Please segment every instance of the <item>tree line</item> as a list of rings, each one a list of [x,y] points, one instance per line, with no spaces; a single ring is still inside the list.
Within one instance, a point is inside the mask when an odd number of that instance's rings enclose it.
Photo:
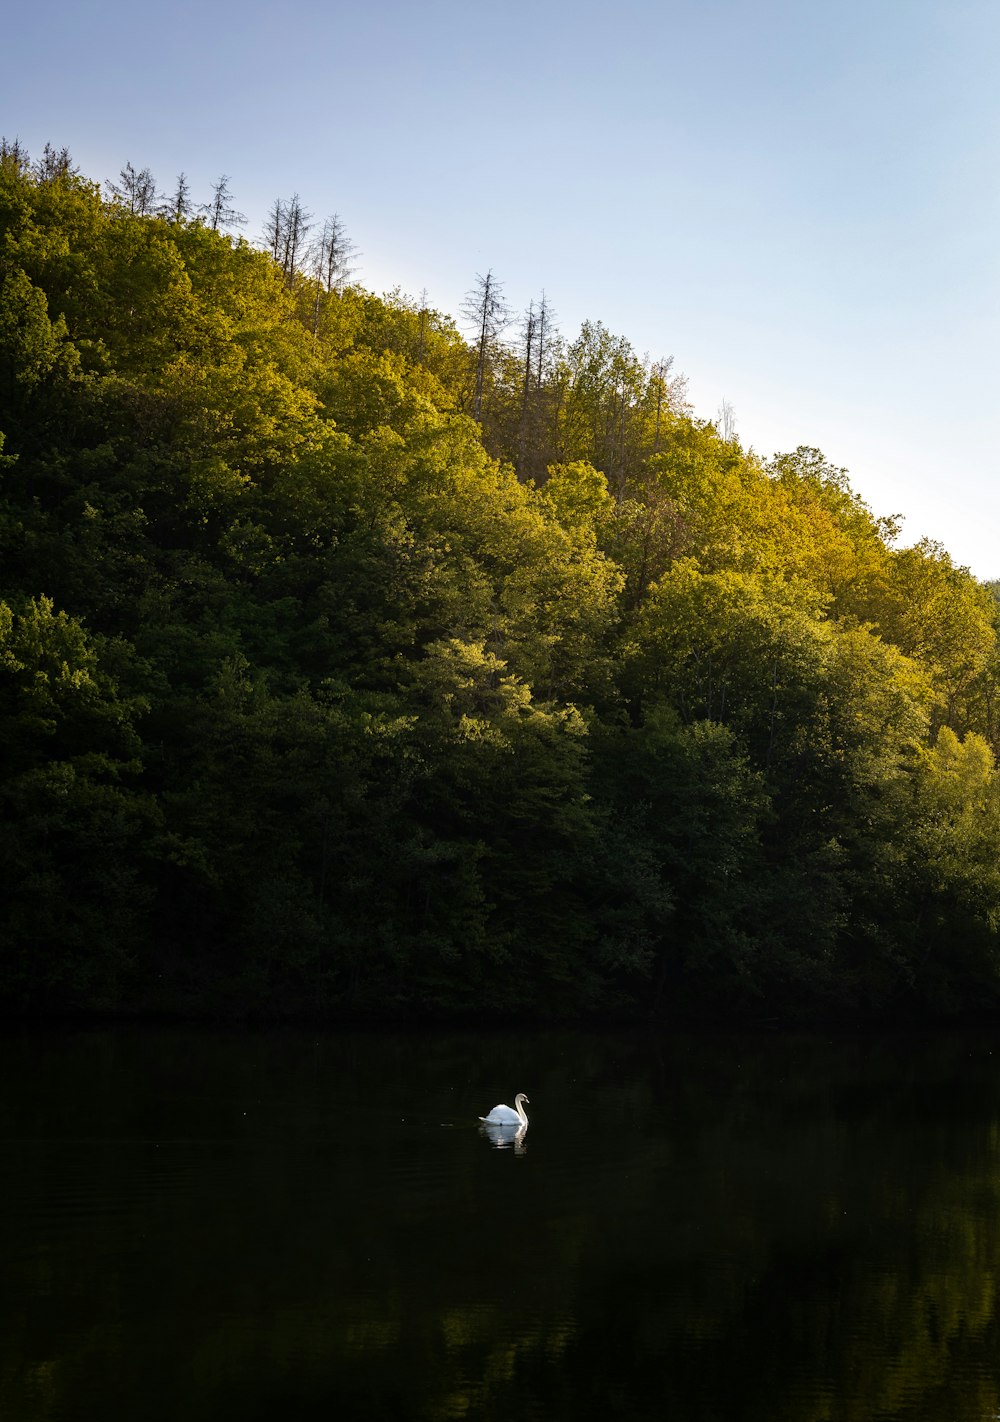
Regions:
[[[668,359],[649,363],[595,320],[565,341],[543,296],[507,340],[501,288],[490,272],[470,291],[465,327],[398,291],[379,298],[351,280],[352,248],[338,218],[310,233],[299,199],[276,203],[259,247],[239,236],[226,179],[201,212],[98,186],[55,149],[34,163],[16,144],[0,148],[0,878],[0,999],[7,1010],[442,1016],[484,1011],[556,1017],[600,1013],[774,1017],[954,1013],[995,1006],[1000,995],[997,601],[932,541],[901,548],[896,523],[874,517],[842,471],[808,447],[765,461],[741,447],[729,423],[696,418]]]

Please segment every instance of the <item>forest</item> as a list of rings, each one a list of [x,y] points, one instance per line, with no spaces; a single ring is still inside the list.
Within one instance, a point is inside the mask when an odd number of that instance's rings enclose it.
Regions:
[[[997,597],[932,541],[902,546],[898,521],[875,517],[840,468],[805,446],[767,461],[741,445],[727,422],[696,418],[670,360],[648,361],[596,319],[565,337],[545,295],[514,323],[492,271],[474,282],[462,323],[398,291],[378,297],[352,280],[350,243],[338,216],[313,225],[297,197],[276,202],[261,240],[246,240],[225,178],[197,209],[182,174],[171,198],[130,165],[104,190],[52,147],[36,160],[7,141],[0,149],[0,1003],[6,1015],[98,1014],[381,1019],[638,1017],[763,1022],[944,1018],[1000,1008],[1000,666]]]

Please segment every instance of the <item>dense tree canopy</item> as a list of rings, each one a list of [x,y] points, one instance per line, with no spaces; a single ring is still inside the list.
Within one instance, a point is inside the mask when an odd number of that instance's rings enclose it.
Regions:
[[[669,360],[650,364],[596,320],[564,342],[544,297],[505,341],[499,310],[489,309],[468,344],[448,318],[396,292],[381,299],[348,282],[350,247],[338,217],[310,247],[302,207],[275,204],[283,244],[263,251],[227,231],[238,219],[225,179],[198,217],[186,186],[161,201],[145,169],[104,195],[52,149],[35,163],[7,144],[0,154],[0,834],[0,993],[6,1009],[419,1014],[495,1010],[567,1015],[596,1011],[791,1014],[961,1011],[1000,1002],[997,598],[929,541],[905,548],[816,449],[763,461],[689,410]]]

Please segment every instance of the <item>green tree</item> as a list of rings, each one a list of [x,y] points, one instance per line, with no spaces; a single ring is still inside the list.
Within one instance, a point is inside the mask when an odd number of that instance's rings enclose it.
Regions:
[[[151,900],[148,845],[159,821],[154,804],[135,787],[139,741],[135,727],[144,703],[124,696],[102,663],[122,654],[116,647],[98,648],[79,623],[43,598],[16,609],[0,601],[0,876],[5,886],[0,918],[4,948],[0,965],[0,997],[8,1009],[52,1010],[118,1006],[133,986],[147,931]]]

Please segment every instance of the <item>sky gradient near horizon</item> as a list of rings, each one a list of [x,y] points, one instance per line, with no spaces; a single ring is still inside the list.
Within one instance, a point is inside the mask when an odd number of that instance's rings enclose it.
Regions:
[[[1000,444],[993,429],[1000,365],[1000,8],[990,0],[847,0],[835,6],[791,0],[622,0],[614,10],[590,0],[512,0],[502,11],[455,0],[373,0],[366,6],[291,0],[281,9],[252,0],[181,0],[170,8],[108,0],[98,6],[39,0],[4,23],[0,132],[37,154],[46,141],[66,147],[88,177],[114,179],[125,162],[151,169],[164,190],[185,170],[197,197],[224,171],[255,240],[273,199],[297,193],[318,218],[337,211],[361,252],[356,279],[377,292],[399,287],[456,316],[476,273],[492,268],[516,310],[545,289],[569,338],[585,318],[599,320],[653,358],[673,354],[697,416],[713,419],[727,400],[742,442],[764,456],[802,444],[819,446],[878,514],[903,514],[903,543],[931,536],[982,578],[1000,577]]]

